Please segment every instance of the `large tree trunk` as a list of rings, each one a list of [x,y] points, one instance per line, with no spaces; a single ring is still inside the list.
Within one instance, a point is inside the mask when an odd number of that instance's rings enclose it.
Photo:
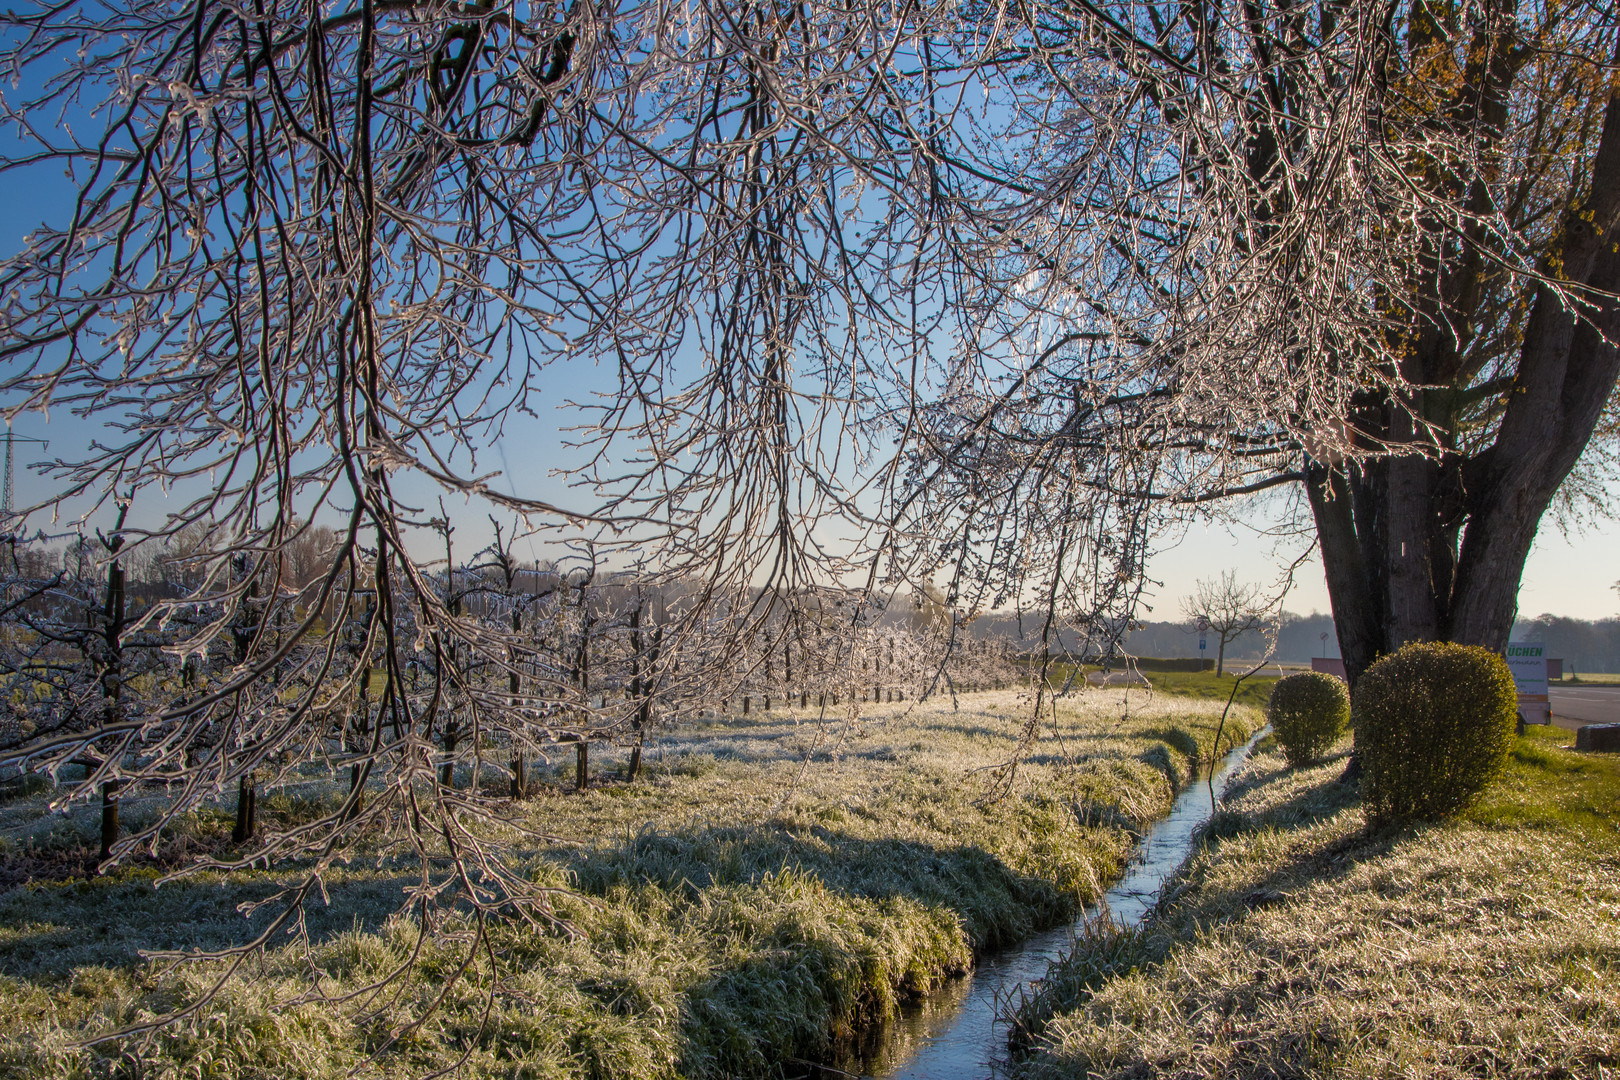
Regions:
[[[1585,298],[1579,319],[1555,288],[1538,285],[1518,359],[1517,375],[1510,384],[1485,390],[1507,398],[1493,443],[1470,454],[1458,449],[1455,426],[1457,391],[1415,390],[1406,401],[1366,401],[1355,419],[1358,429],[1414,451],[1351,466],[1317,462],[1307,466],[1307,481],[1341,650],[1351,687],[1372,661],[1410,641],[1443,640],[1503,649],[1512,630],[1520,581],[1540,520],[1590,439],[1620,372],[1620,309],[1600,294],[1620,288],[1620,92],[1611,92],[1586,198],[1571,205],[1542,271]],[[1412,336],[1417,345],[1414,370],[1402,372],[1413,385],[1445,386],[1458,346],[1425,330]],[[1441,294],[1465,309],[1470,287],[1451,279],[1467,275],[1459,270],[1441,284]],[[1425,435],[1419,419],[1446,433],[1437,441]]]

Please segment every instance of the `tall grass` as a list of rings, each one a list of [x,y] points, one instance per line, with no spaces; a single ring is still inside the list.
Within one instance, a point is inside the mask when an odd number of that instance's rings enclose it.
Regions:
[[[155,866],[99,879],[52,880],[50,859],[94,842],[90,813],[51,817],[38,793],[0,805],[5,866],[32,868],[39,880],[0,894],[0,1014],[12,1022],[0,1052],[0,1076],[304,1077],[409,1076],[457,1066],[464,1077],[704,1077],[773,1075],[785,1059],[813,1057],[971,965],[975,955],[1072,916],[1119,872],[1137,830],[1165,811],[1196,756],[1207,757],[1219,707],[1097,692],[1043,725],[1009,781],[1000,769],[1019,749],[1027,704],[1014,694],[969,695],[958,712],[945,703],[887,707],[831,724],[791,713],[726,718],[669,733],[648,757],[642,782],[622,781],[623,755],[607,747],[593,754],[601,770],[592,791],[569,794],[568,753],[536,777],[540,795],[518,807],[511,840],[534,879],[566,887],[550,925],[496,924],[480,943],[471,925],[439,927],[408,972],[379,995],[345,996],[395,970],[419,948],[419,928],[400,905],[419,868],[388,856],[343,868],[308,914],[301,938],[273,948],[194,1015],[152,1038],[82,1047],[81,1040],[197,1002],[218,973],[206,963],[168,971],[140,960],[142,949],[217,947],[246,939],[258,924],[235,909],[274,890],[280,873],[215,874],[154,888]],[[314,813],[341,785],[315,783],[266,802],[266,813]],[[187,821],[188,845],[220,844],[230,828],[225,807]]]

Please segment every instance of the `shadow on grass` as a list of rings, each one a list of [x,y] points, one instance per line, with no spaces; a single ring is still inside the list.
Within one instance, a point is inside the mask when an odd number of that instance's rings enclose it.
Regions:
[[[617,845],[549,854],[544,859],[571,872],[577,890],[594,901],[588,919],[599,969],[588,977],[558,962],[541,940],[517,946],[513,978],[529,963],[541,963],[562,988],[598,1001],[607,1012],[634,1008],[636,980],[672,980],[683,1076],[772,1075],[786,1062],[856,1038],[907,1000],[968,969],[975,951],[994,949],[1073,915],[1081,898],[977,845],[865,837],[803,821],[778,821],[751,827],[711,827],[678,832],[645,831]],[[143,949],[220,949],[247,940],[268,916],[245,920],[235,908],[274,889],[269,874],[174,883],[157,889],[143,876],[62,882],[0,894],[0,974],[46,982],[74,977],[75,969],[129,966]],[[308,937],[318,947],[347,932],[375,932],[398,907],[415,873],[350,872],[329,887],[330,905],[309,905]],[[615,969],[614,956],[628,973],[623,986],[601,974]]]
[[[1145,827],[1143,808],[1114,806],[1102,791],[1068,804],[1082,837],[1075,850],[1039,853],[1041,876],[1021,872],[984,847],[858,837],[838,830],[838,820],[804,814],[747,827],[670,830],[648,829],[617,846],[538,853],[541,860],[561,867],[583,894],[603,898],[615,887],[655,887],[679,904],[695,903],[717,885],[749,885],[790,867],[814,877],[833,893],[876,901],[899,900],[952,912],[975,951],[1000,947],[1075,915],[1083,898],[1054,880],[1053,859],[1076,865],[1082,878],[1107,878],[1118,861],[1119,843],[1107,835],[1116,830],[1137,834]],[[245,919],[238,908],[271,895],[295,876],[297,870],[204,875],[155,887],[156,879],[206,850],[227,850],[229,817],[221,813],[186,838],[188,846],[124,868],[105,878],[95,877],[93,850],[77,845],[30,853],[13,851],[0,867],[12,880],[0,880],[0,974],[25,978],[62,975],[83,966],[122,967],[137,963],[143,950],[216,950],[251,941],[276,909]],[[315,945],[348,931],[374,932],[403,907],[405,889],[421,881],[415,867],[394,866],[344,869],[328,883],[329,904],[315,901],[306,906],[305,927]],[[1180,727],[1154,728],[1150,749],[1137,759],[1180,783],[1172,758],[1195,739]],[[322,807],[288,803],[286,816],[306,816]]]
[[[1610,843],[1619,831],[1614,812],[1620,808],[1620,762],[1569,753],[1563,733],[1534,729],[1514,742],[1504,776],[1461,816],[1481,826],[1504,829],[1534,828],[1560,831]],[[1402,825],[1369,826],[1277,865],[1273,873],[1248,893],[1265,903],[1280,898],[1285,887],[1340,878],[1360,862],[1388,855],[1397,843],[1438,823],[1418,822]],[[1319,825],[1360,801],[1356,785],[1340,781],[1312,788],[1254,814],[1216,813],[1205,826],[1205,843],[1269,829],[1283,834]],[[1280,775],[1280,771],[1254,777],[1253,784],[1264,784]]]
[[[645,831],[621,845],[542,856],[570,871],[575,889],[599,899],[624,890],[657,889],[673,907],[700,907],[731,886],[759,886],[791,870],[834,895],[948,911],[975,951],[999,947],[1072,915],[1080,901],[1050,881],[1017,871],[988,850],[972,845],[934,845],[899,839],[864,839],[819,824],[702,829],[688,832]],[[275,893],[286,874],[209,875],[153,887],[159,871],[136,868],[111,877],[53,881],[0,892],[0,974],[22,978],[65,976],[81,966],[123,967],[138,962],[142,950],[217,950],[252,940],[276,908],[245,919],[237,907]],[[375,932],[403,906],[405,888],[420,882],[415,870],[349,870],[328,886],[329,903],[307,904],[305,921],[310,941],[317,945],[347,931]],[[796,946],[790,935],[779,943],[789,951]]]
[[[1361,862],[1386,855],[1410,829],[1361,828],[1336,839],[1277,861],[1266,876],[1245,886],[1239,893],[1211,890],[1207,882],[1195,876],[1180,884],[1163,902],[1168,905],[1196,889],[1200,898],[1197,905],[1181,907],[1176,916],[1201,920],[1230,917],[1252,907],[1265,906],[1285,899],[1289,891],[1311,883],[1335,880],[1352,871]],[[1330,782],[1302,790],[1296,795],[1253,814],[1219,809],[1201,829],[1198,845],[1205,848],[1233,839],[1269,832],[1282,837],[1322,825],[1360,802],[1359,789],[1353,784]],[[1288,770],[1280,769],[1251,779],[1253,785],[1269,783]]]
[[[897,838],[873,839],[858,837],[821,824],[794,822],[757,827],[710,828],[689,832],[645,831],[619,847],[581,852],[564,862],[577,889],[589,896],[605,897],[618,888],[654,887],[681,903],[700,904],[709,890],[732,885],[756,885],[786,870],[811,877],[834,894],[881,902],[899,899],[954,912],[975,951],[996,948],[1063,920],[1079,908],[1079,900],[1046,879],[1019,872],[992,853],[976,845],[937,845]]]
[[[272,916],[273,908],[246,919],[237,906],[266,898],[280,887],[265,874],[243,875],[228,883],[193,878],[154,888],[157,873],[136,871],[115,877],[79,879],[13,889],[0,895],[0,974],[22,978],[60,976],[88,966],[124,967],[138,962],[143,950],[220,950],[252,940]],[[305,919],[311,939],[318,943],[350,929],[375,930],[401,905],[403,885],[416,882],[415,876],[380,875],[366,880],[348,880],[332,891],[332,903],[307,905]]]
[[[1389,854],[1404,833],[1358,829],[1324,843],[1295,849],[1268,863],[1265,874],[1220,886],[1210,863],[1194,860],[1175,878],[1144,925],[1122,930],[1107,923],[1089,926],[1078,936],[1074,951],[1054,965],[1045,982],[1009,1009],[1008,1049],[1016,1060],[1026,1054],[1054,1016],[1075,1010],[1108,981],[1136,972],[1151,973],[1172,960],[1178,948],[1217,924],[1242,917],[1246,912],[1287,901],[1292,893],[1311,884],[1343,878],[1363,862]],[[1271,834],[1283,839],[1333,820],[1360,800],[1355,786],[1329,782],[1305,788],[1293,797],[1256,812],[1218,810],[1201,828],[1193,850],[1214,849],[1245,838]],[[1228,790],[1228,799],[1277,780],[1289,771],[1285,768],[1253,771]]]
[[[724,1076],[775,1073],[786,1063],[856,1046],[896,1012],[900,1004],[936,989],[944,979],[962,973],[976,954],[1005,946],[1076,915],[1081,898],[975,844],[938,844],[895,838],[866,838],[826,825],[781,820],[756,828],[711,828],[681,833],[644,832],[616,848],[579,853],[567,864],[580,891],[610,902],[651,889],[702,918],[712,918],[726,904],[747,904],[748,910],[724,909],[727,927],[755,918],[799,882],[798,906],[759,932],[720,969],[683,990],[683,1074]]]
[[[1181,755],[1191,765],[1195,767],[1199,764],[1203,753],[1198,738],[1185,728],[1178,725],[1166,725],[1142,729],[1134,734],[1134,738],[1145,740],[1156,740],[1164,743]]]

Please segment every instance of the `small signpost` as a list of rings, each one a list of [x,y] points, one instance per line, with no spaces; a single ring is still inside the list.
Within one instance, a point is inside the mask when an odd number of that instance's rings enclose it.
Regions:
[[[1518,697],[1518,709],[1521,720],[1526,724],[1551,724],[1551,718],[1545,645],[1539,642],[1509,642],[1506,652],[1506,661],[1513,676]]]
[[[1207,619],[1203,617],[1199,617],[1197,621],[1197,629],[1200,636],[1199,641],[1200,658],[1201,666],[1205,658],[1203,655],[1207,647],[1207,639],[1204,635],[1208,632],[1208,623]]]

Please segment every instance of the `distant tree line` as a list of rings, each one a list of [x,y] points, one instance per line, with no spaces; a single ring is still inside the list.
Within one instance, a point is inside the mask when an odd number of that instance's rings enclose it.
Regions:
[[[1542,641],[1547,645],[1549,656],[1564,659],[1566,672],[1620,672],[1620,618],[1589,620],[1544,614],[1531,618],[1519,618],[1514,625],[1512,639]],[[1314,612],[1307,614],[1285,613],[1282,617],[1274,659],[1283,663],[1307,663],[1316,656],[1339,657],[1338,641],[1331,615]],[[1124,644],[1132,656],[1198,657],[1198,633],[1185,621],[1140,622],[1128,635]],[[1039,644],[1039,623],[1030,624],[1021,638],[1016,615],[997,615],[976,620],[971,628],[975,637],[1004,637],[1017,647],[1028,648]],[[1252,631],[1239,636],[1228,647],[1229,659],[1257,660],[1266,649],[1264,632]],[[1064,637],[1064,646],[1078,649],[1081,642]],[[1211,638],[1207,656],[1214,660],[1215,643]]]
[[[1277,633],[1274,660],[1285,663],[1307,663],[1314,657],[1324,655],[1337,656],[1338,648],[1331,616],[1320,613],[1300,614],[1284,612]],[[1177,657],[1198,655],[1198,633],[1187,622],[1156,621],[1143,623],[1127,637],[1127,646],[1134,655]],[[1258,660],[1267,652],[1268,642],[1265,629],[1254,629],[1241,634],[1228,645],[1228,663]],[[1214,659],[1216,642],[1211,636],[1207,653],[1208,659]],[[1321,637],[1324,632],[1328,635],[1325,644]]]
[[[1286,663],[1308,663],[1313,656],[1323,655],[1324,643],[1319,635],[1327,632],[1326,655],[1339,655],[1331,615],[1316,613],[1305,614],[1283,613],[1274,659]],[[1198,633],[1187,621],[1162,621],[1136,622],[1124,637],[1124,647],[1130,656],[1174,657],[1198,657]],[[994,613],[975,620],[969,627],[969,635],[983,640],[1005,640],[1021,651],[1040,648],[1041,620],[1027,618],[1020,620],[1016,614]],[[1241,633],[1227,645],[1228,661],[1258,660],[1267,650],[1267,630],[1261,629]],[[1082,635],[1069,629],[1055,636],[1065,650],[1082,655],[1088,653]],[[1211,636],[1206,656],[1213,661],[1216,656],[1216,642]]]

